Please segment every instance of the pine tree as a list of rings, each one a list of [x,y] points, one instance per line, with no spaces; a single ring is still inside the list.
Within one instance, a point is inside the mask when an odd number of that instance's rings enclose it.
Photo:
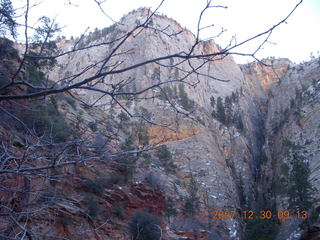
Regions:
[[[210,104],[213,109],[215,108],[215,99],[212,95],[210,98]]]
[[[232,105],[232,101],[231,97],[228,96],[226,97],[225,98],[224,110],[225,114],[225,125],[227,126],[231,125],[233,118]]]
[[[170,222],[170,217],[175,216],[179,215],[178,214],[178,212],[173,199],[170,197],[168,197],[166,206],[165,215],[167,216],[169,224]]]
[[[216,114],[217,118],[221,123],[225,124],[226,120],[225,110],[224,107],[223,102],[221,97],[219,96],[217,99],[217,107]]]
[[[137,159],[136,154],[128,153],[124,154],[123,154],[119,160],[118,158],[118,166],[119,170],[122,174],[124,178],[124,181],[127,182],[132,178],[135,172],[136,168],[136,163]],[[128,152],[134,150],[136,147],[133,142],[130,138],[127,138],[123,144],[121,146],[121,150],[124,152]]]
[[[289,175],[289,186],[288,190],[289,204],[289,208],[295,210],[309,210],[312,205],[312,199],[313,189],[311,184],[308,179],[310,175],[310,170],[308,164],[303,161],[303,159],[296,154],[294,154],[292,162],[291,161],[292,169]]]
[[[14,20],[15,12],[13,8],[12,4],[10,0],[0,0],[0,34],[2,35],[6,35],[8,31],[10,32],[11,36],[15,38],[16,36],[16,27],[17,23]]]
[[[173,163],[172,156],[172,155],[169,149],[166,145],[162,145],[157,149],[156,154],[156,155],[163,166],[165,168],[166,172],[174,172],[176,167],[177,166]]]
[[[245,230],[246,238],[248,240],[258,240],[256,239],[263,240],[274,240],[278,232],[278,227],[276,223],[275,219],[262,219],[257,218],[253,219],[247,219],[246,222],[246,232]]]
[[[184,88],[184,86],[185,85],[181,84],[179,86],[179,102],[180,104],[185,110],[190,111],[193,109],[195,104],[194,101],[188,98],[188,95]]]
[[[188,187],[188,191],[189,195],[186,199],[185,202],[183,209],[183,214],[187,217],[189,217],[193,218],[196,214],[198,210],[199,206],[198,187],[196,182],[195,179],[191,176],[190,182]]]

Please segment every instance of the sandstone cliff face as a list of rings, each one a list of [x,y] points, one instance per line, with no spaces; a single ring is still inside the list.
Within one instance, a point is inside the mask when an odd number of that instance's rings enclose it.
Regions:
[[[273,85],[279,86],[288,76],[287,70],[294,65],[287,59],[267,60],[262,64],[257,62],[239,66],[229,56],[221,59],[212,60],[199,69],[199,74],[192,74],[185,81],[195,87],[186,85],[185,89],[189,98],[196,103],[196,110],[192,116],[200,116],[201,121],[195,122],[182,116],[177,116],[167,103],[157,98],[142,103],[152,114],[152,119],[162,124],[171,124],[176,132],[157,126],[151,126],[148,131],[150,142],[153,146],[166,144],[173,153],[174,161],[178,168],[177,174],[167,176],[167,193],[175,196],[176,201],[187,197],[186,186],[191,175],[195,177],[200,187],[201,194],[207,198],[201,197],[202,203],[198,212],[204,215],[206,211],[215,209],[224,210],[231,209],[256,208],[257,191],[263,191],[264,178],[271,180],[272,173],[265,166],[273,162],[268,152],[274,152],[273,146],[269,145],[270,124],[274,124],[283,116],[274,109],[274,104],[284,104],[289,102],[285,95],[291,95],[290,87],[281,85],[288,94],[279,94],[279,98],[274,96]],[[188,52],[193,46],[195,39],[194,35],[180,26],[177,22],[162,16],[155,16],[150,29],[137,29],[134,34],[119,51],[127,54],[125,58],[120,55],[111,60],[110,64],[120,69],[150,59],[181,52]],[[164,67],[177,63],[179,59],[175,59],[160,61],[161,65],[149,64],[125,73],[118,74],[116,78],[107,76],[103,81],[115,84],[128,78],[131,82],[129,90],[140,90],[161,81],[165,81],[182,78],[191,67],[186,63],[181,65],[179,70],[169,67]],[[50,78],[57,79],[81,71],[89,64],[97,65],[93,68],[88,70],[84,76],[90,76],[100,69],[100,63],[112,50],[113,44],[83,51],[72,56],[60,58],[60,67],[50,74]],[[233,126],[226,126],[212,116],[213,107],[210,101],[211,96],[216,99],[220,96],[224,100],[233,94],[237,95],[238,101],[231,104],[233,110],[238,112],[245,129],[241,131]],[[91,41],[91,45],[105,41],[117,39],[134,26],[144,21],[148,13],[147,9],[140,9],[129,14],[122,19],[122,25],[111,27],[105,36],[101,39]],[[215,226],[225,239],[242,239],[244,226],[242,221],[236,220],[222,220]],[[217,52],[220,48],[212,41],[207,41],[198,45],[194,52],[199,53],[206,53]],[[92,102],[100,96],[80,90],[82,97]],[[128,109],[132,110],[140,106],[141,102],[136,100]],[[144,95],[150,97],[159,93],[157,89]],[[71,48],[73,41],[62,45],[64,49]],[[202,62],[193,59],[194,66],[200,66]],[[108,89],[107,85],[98,82],[97,86]],[[156,29],[166,29],[166,34],[159,33]],[[98,104],[109,100],[103,97]],[[176,84],[169,84],[173,89]],[[81,81],[77,77],[74,81]],[[212,75],[215,79],[208,77]],[[179,185],[175,183],[181,181]],[[101,71],[110,69],[105,68]]]
[[[46,223],[40,223],[36,218],[31,224],[36,232],[36,225],[41,225],[39,232],[48,232],[63,237],[71,236],[77,238],[79,231],[89,239],[127,239],[126,225],[134,213],[145,208],[163,219],[164,239],[202,239],[206,239],[208,232],[202,225],[197,234],[189,229],[181,210],[189,194],[188,189],[192,178],[196,180],[200,203],[195,217],[215,233],[214,239],[244,240],[245,222],[240,219],[226,219],[216,220],[208,219],[208,212],[215,210],[253,210],[258,207],[258,191],[270,208],[275,204],[278,209],[286,208],[286,199],[274,193],[273,185],[281,176],[281,164],[289,161],[284,142],[304,147],[298,150],[308,161],[311,171],[310,180],[314,187],[319,187],[320,176],[319,153],[319,63],[315,61],[301,66],[294,66],[288,59],[270,60],[263,61],[266,65],[257,62],[239,66],[229,56],[207,62],[198,72],[185,78],[185,90],[189,99],[196,103],[191,115],[178,114],[168,102],[158,97],[160,90],[155,89],[146,93],[143,97],[153,97],[148,100],[133,99],[128,103],[122,99],[118,100],[132,113],[148,112],[148,119],[158,125],[147,124],[138,118],[123,121],[119,116],[122,110],[119,106],[110,107],[110,98],[82,89],[76,91],[76,96],[98,106],[90,109],[64,99],[58,101],[57,106],[71,127],[78,130],[78,137],[88,142],[87,151],[94,153],[105,146],[109,155],[119,152],[119,145],[131,137],[136,146],[142,149],[147,145],[136,136],[139,128],[148,138],[148,147],[158,147],[164,145],[171,151],[176,172],[169,172],[160,164],[152,150],[149,157],[138,156],[136,173],[130,184],[116,183],[106,187],[100,192],[92,192],[87,184],[118,173],[111,159],[106,166],[98,161],[71,168],[62,169],[62,174],[70,174],[71,178],[63,183],[60,188],[50,183],[50,189],[59,194],[60,199],[54,208],[47,207],[49,213],[60,212],[57,216],[48,217]],[[192,33],[184,29],[175,21],[166,17],[157,15],[153,18],[151,27],[142,31],[138,28],[106,66],[102,66],[104,58],[110,54],[117,41],[59,57],[57,67],[47,74],[52,81],[78,82],[100,71],[125,68],[152,58],[188,51],[192,48],[195,38]],[[161,61],[157,64],[148,64],[130,71],[98,79],[95,86],[105,90],[112,90],[112,85],[127,81],[127,90],[136,91],[151,86],[157,82],[183,78],[191,69],[189,63],[183,63],[178,68],[166,67],[181,61],[174,58]],[[80,41],[81,47],[115,40],[146,18],[149,10],[141,9],[129,14],[121,20],[122,25],[109,27],[97,40],[87,37]],[[164,217],[167,197],[172,197],[181,215],[170,220]],[[220,49],[212,40],[197,45],[196,53],[215,53]],[[146,173],[155,173],[161,180],[161,189],[156,190],[145,183]],[[222,99],[226,112],[232,117],[224,122],[217,112],[217,98]],[[97,213],[97,220],[84,217],[90,209],[87,192],[97,207],[90,211],[101,211],[105,214]],[[62,52],[72,50],[75,41],[63,41],[58,44]],[[179,112],[187,113],[183,106],[172,96],[174,106]],[[201,66],[202,60],[192,60],[193,67]],[[169,83],[171,89],[179,88],[177,83]],[[23,186],[23,179],[16,179],[19,186]],[[0,132],[3,139],[6,131],[2,127]],[[165,34],[152,28],[165,29]],[[79,77],[75,76],[81,72],[85,73]]]
[[[287,182],[292,166],[293,159],[296,158],[305,163],[310,170],[309,180],[314,188],[313,197],[313,203],[316,208],[319,204],[319,180],[320,146],[319,142],[320,136],[319,128],[320,116],[319,108],[320,104],[320,90],[319,85],[320,68],[319,58],[309,62],[291,67],[281,81],[271,87],[271,96],[269,100],[269,104],[266,125],[266,149],[268,149],[269,162],[266,164],[265,169],[274,169],[268,174],[273,177],[270,180],[278,186],[281,190],[276,190],[277,194],[276,201],[278,209],[288,209],[288,193],[281,191],[286,189]],[[296,219],[296,223],[284,223],[284,227],[282,235],[280,234],[279,239],[298,239],[302,236],[304,231],[297,226],[301,219]]]
[[[175,21],[166,17],[160,16],[156,16],[152,21],[149,29],[137,29],[132,37],[128,37],[126,43],[116,52],[120,54],[112,58],[103,71],[111,70],[111,68],[120,69],[127,67],[132,64],[136,64],[152,58],[190,51],[195,41],[194,35],[189,31],[184,29]],[[199,69],[199,74],[193,74],[186,78],[186,82],[197,87],[185,86],[189,97],[193,99],[201,106],[209,110],[210,104],[210,96],[226,96],[240,88],[243,84],[244,80],[239,67],[233,60],[231,56],[212,62],[210,62]],[[126,79],[133,81],[130,87],[133,89],[139,90],[156,83],[159,81],[166,81],[184,77],[191,69],[187,62],[179,66],[180,70],[170,67],[165,67],[179,62],[183,59],[174,58],[158,62],[164,65],[148,64],[128,72],[106,77],[103,82],[113,83],[117,83]],[[91,65],[98,64],[86,71],[81,79],[76,78],[72,81],[78,81],[97,72],[101,66],[101,62],[112,50],[118,41],[116,42],[78,52],[75,54],[59,58],[58,62],[59,66],[55,71],[49,73],[50,78],[54,80],[62,77],[66,77],[79,72]],[[148,13],[148,9],[140,9],[140,10],[132,12],[122,19],[121,25],[115,26],[111,26],[100,39],[92,40],[86,38],[81,42],[86,42],[86,44],[98,44],[102,42],[109,42],[118,38],[138,24],[144,22]],[[218,47],[212,40],[201,44],[195,49],[195,53],[212,53],[218,51]],[[65,42],[62,47],[63,51],[70,50],[75,42]],[[200,66],[203,62],[199,60],[192,60],[193,68]],[[96,95],[92,92],[89,94],[83,93],[87,99],[93,100]],[[110,85],[102,84],[96,86],[105,89],[110,89]],[[217,81],[207,76],[208,75],[227,82]],[[166,29],[165,34],[153,29]]]
[[[280,59],[278,60],[267,60],[268,64],[274,67],[267,67],[258,63],[252,63],[240,66],[243,72],[244,72],[248,90],[261,114],[261,119],[264,124],[261,124],[263,136],[263,140],[260,146],[260,150],[265,156],[263,161],[259,162],[259,171],[260,179],[256,184],[256,186],[264,189],[264,197],[270,202],[275,201],[275,210],[289,210],[289,199],[288,190],[292,176],[292,160],[297,157],[306,164],[310,171],[309,181],[314,188],[313,197],[313,203],[314,207],[319,206],[319,185],[318,181],[319,157],[319,89],[319,59],[304,64],[294,65],[286,59]],[[294,219],[281,221],[280,230],[277,239],[317,239],[319,236],[319,222],[314,223],[315,225],[310,228],[302,227],[297,226],[303,221],[295,215]]]
[[[151,126],[149,130],[150,143],[155,146],[166,144],[173,154],[174,161],[177,166],[177,175],[167,176],[167,193],[175,196],[175,200],[181,200],[187,197],[186,187],[192,174],[199,184],[201,204],[198,217],[203,218],[208,211],[219,210],[240,209],[239,190],[243,191],[247,202],[254,201],[254,184],[255,160],[259,154],[259,147],[256,143],[257,133],[251,134],[251,129],[257,116],[245,85],[245,80],[240,68],[230,56],[217,60],[211,61],[200,68],[199,74],[190,75],[185,81],[195,87],[185,85],[185,90],[189,98],[195,102],[197,110],[190,117],[194,119],[199,115],[201,122],[186,118],[182,115],[176,116],[176,112],[164,101],[156,98],[149,101],[144,101],[142,105],[152,113],[152,120],[162,124],[168,124],[177,130],[176,134],[170,130],[155,126]],[[141,32],[137,31],[119,51],[127,53],[124,59],[121,55],[112,59],[111,65],[122,61],[117,68],[126,68],[129,64],[138,63],[150,59],[181,52],[187,52],[191,49],[195,39],[194,35],[186,30],[173,20],[160,16],[154,16],[151,26],[158,29],[166,29],[167,34],[163,34],[152,29],[146,29]],[[179,66],[180,70],[163,66],[181,61],[175,58],[171,60],[161,61],[163,65],[149,64],[129,72],[118,74],[116,78],[107,76],[103,81],[115,83],[124,79],[131,79],[130,88],[138,90],[150,86],[158,81],[165,81],[184,77],[187,71],[191,70],[187,62]],[[67,57],[62,57],[58,63],[60,67],[48,75],[54,80],[80,71],[90,64],[98,63],[110,52],[112,46],[102,46],[93,50],[89,49]],[[216,98],[221,97],[224,103],[226,96],[231,98],[232,94],[237,95],[238,101],[232,103],[232,108],[238,112],[246,130],[242,131],[233,126],[226,127],[211,116],[213,109],[210,103],[210,97]],[[143,9],[131,13],[122,20],[123,25],[113,27],[111,32],[106,35],[104,39],[97,40],[93,43],[118,37],[139,22],[143,22],[146,17],[147,10]],[[243,233],[244,226],[242,221],[231,219],[229,220],[218,220],[209,224],[217,227],[225,239],[240,239]],[[218,52],[218,47],[212,40],[201,44],[194,50],[198,53]],[[80,95],[91,102],[98,97],[95,93],[80,91]],[[135,101],[127,108],[133,111],[143,102]],[[100,64],[86,72],[85,77],[96,72]],[[196,67],[203,63],[199,60],[195,60],[191,63]],[[66,43],[61,46],[65,49],[70,48],[71,43]],[[108,85],[98,84],[98,86],[108,90]],[[160,92],[149,92],[147,96]],[[109,100],[104,98],[99,103]],[[180,189],[177,196],[175,189]],[[174,35],[182,30],[181,34]],[[178,108],[184,111],[178,104]],[[174,88],[175,84],[169,85]],[[121,111],[116,109],[117,114]],[[179,185],[175,183],[181,181]]]

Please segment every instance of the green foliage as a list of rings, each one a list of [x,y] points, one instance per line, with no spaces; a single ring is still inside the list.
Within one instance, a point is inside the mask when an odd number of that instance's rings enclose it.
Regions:
[[[215,105],[217,110],[213,109],[212,116],[226,126],[230,126],[232,125],[236,127],[239,131],[243,131],[245,130],[242,118],[240,112],[233,109],[233,104],[238,102],[239,100],[239,96],[238,92],[234,93],[234,91],[231,96],[229,96],[225,97],[224,102],[223,101],[222,97],[218,97],[216,103],[213,97],[210,98],[211,105],[214,109]]]
[[[1,60],[6,57],[13,58],[19,59],[18,51],[13,47],[14,43],[8,39],[4,38],[0,38],[0,60]],[[3,65],[6,62],[2,62]],[[17,70],[15,69],[14,69],[15,71]]]
[[[28,104],[28,110],[23,115],[23,119],[26,125],[29,129],[33,129],[38,136],[43,136],[47,139],[51,139],[56,142],[66,141],[69,136],[71,132],[69,126],[65,121],[63,117],[58,110],[56,102],[55,97],[51,97],[50,101],[42,102],[36,102]]]
[[[310,216],[310,219],[311,223],[317,223],[315,222],[319,221],[320,217],[320,207],[316,207],[318,208],[312,208]]]
[[[238,183],[237,188],[239,199],[240,205],[242,208],[246,208],[245,207],[247,203],[246,197],[245,194],[244,184],[242,179],[240,176],[239,181],[239,185]]]
[[[99,218],[99,217],[104,215],[104,211],[102,207],[99,204],[99,202],[96,196],[92,194],[86,194],[83,200],[85,207],[86,205],[87,210],[86,212],[89,217],[93,219],[95,219]]]
[[[55,21],[45,16],[41,16],[38,21],[39,26],[35,28],[35,33],[33,37],[33,41],[30,48],[34,50],[29,50],[27,57],[27,64],[36,67],[38,71],[44,68],[51,70],[56,63],[55,58],[51,58],[43,59],[37,57],[42,56],[52,56],[56,54],[58,50],[56,43],[53,39],[54,35],[62,30],[55,22]]]
[[[174,87],[172,88],[169,86],[165,86],[161,88],[161,93],[160,91],[159,99],[164,101],[169,100],[169,101],[173,100],[177,100],[177,101],[185,110],[190,111],[194,109],[195,103],[193,100],[189,99],[184,87],[184,84],[180,84],[179,87],[178,85],[179,91],[176,86],[172,86]]]
[[[249,219],[247,220],[246,221],[246,230],[245,232],[246,236],[245,240],[258,240],[256,239],[263,240],[274,240],[278,232],[278,227],[274,219]]]
[[[295,100],[294,99],[290,99],[290,107],[291,109],[295,107]]]
[[[289,169],[290,171],[288,164],[284,163],[282,163],[280,167],[281,173],[282,175],[287,176],[289,175]]]
[[[226,122],[226,118],[225,111],[222,99],[220,96],[217,99],[217,106],[216,115],[213,117],[216,117],[221,123],[225,124]]]
[[[303,148],[301,145],[297,144],[296,144],[293,142],[287,139],[284,139],[283,144],[283,146],[293,150],[296,151],[294,150],[299,150]]]
[[[177,97],[174,94],[173,90],[169,87],[171,86],[164,86],[161,90],[160,94],[159,99],[164,101],[166,100],[170,100],[174,98],[175,97]]]
[[[119,120],[122,122],[126,122],[130,120],[130,118],[124,111],[120,111],[122,112],[118,115]]]
[[[118,168],[118,169],[123,176],[124,178],[124,182],[126,182],[127,183],[134,175],[136,169],[136,165],[137,157],[135,153],[125,153],[121,155],[121,157],[117,160]],[[120,147],[123,152],[127,152],[136,149],[136,147],[133,142],[130,138],[127,138],[123,144]]]
[[[111,33],[115,30],[116,24],[114,24],[109,27],[103,28],[101,31],[101,35],[104,37]]]
[[[293,210],[307,210],[311,208],[313,200],[312,196],[314,189],[309,181],[310,171],[308,164],[300,157],[295,153],[291,162],[292,168],[289,175],[289,186],[288,190],[289,204],[289,208]]]
[[[180,84],[179,87],[179,101],[178,101],[179,103],[185,110],[190,111],[194,108],[195,104],[195,102],[188,97],[187,93],[186,93],[184,88],[184,84]]]
[[[63,226],[67,226],[73,223],[73,220],[71,216],[69,216],[65,213],[61,212],[60,215],[60,224]]]
[[[128,231],[130,235],[130,239],[135,240],[145,240],[160,239],[161,235],[161,228],[160,222],[157,218],[157,217],[149,213],[145,212],[139,212],[135,214],[131,220],[128,225]]]
[[[140,120],[140,121],[132,123],[132,135],[137,141],[139,145],[141,145],[145,146],[149,144],[148,127],[145,121],[144,120]]]
[[[145,118],[149,120],[151,120],[152,114],[153,113],[149,112],[146,108],[142,107],[139,108],[139,113]]]
[[[45,76],[43,72],[38,69],[35,65],[28,64],[27,68],[27,72],[29,76],[30,77],[28,77],[31,84],[37,86],[42,86],[43,82],[44,82]],[[34,91],[33,89],[32,91]],[[30,90],[29,92],[31,92]]]
[[[157,149],[156,154],[156,155],[159,159],[160,160],[165,162],[170,161],[172,160],[172,156],[171,153],[166,145],[162,145]]]
[[[90,122],[89,121],[88,126],[93,132],[96,132],[98,130],[97,123],[95,122]]]
[[[283,120],[284,122],[288,121],[290,112],[288,108],[286,108],[283,114],[284,119]]]
[[[235,103],[239,101],[239,96],[237,90],[235,94],[235,92],[232,92],[231,99],[231,101]]]
[[[174,198],[168,197],[167,200],[166,205],[165,216],[168,218],[168,222],[170,222],[170,217],[177,216],[178,214],[177,208],[173,199]]]
[[[87,180],[83,183],[83,187],[87,190],[86,191],[94,194],[100,196],[102,196],[105,188],[110,188],[114,185],[119,183],[123,181],[123,177],[122,177],[119,175],[113,175],[113,176],[106,178],[97,178],[94,180]]]
[[[92,193],[97,195],[102,196],[104,192],[104,188],[103,183],[97,180],[93,181],[94,180],[88,180],[84,182],[84,186],[88,192],[92,192]]]
[[[155,67],[151,76],[151,79],[154,80],[160,81],[161,74],[160,71],[160,67],[156,67],[156,69]]]
[[[302,94],[303,96],[303,91],[301,90],[297,87],[295,89],[295,99],[298,105],[299,104],[302,102],[302,97],[303,99]]]
[[[169,148],[165,145],[161,145],[156,151],[156,156],[159,160],[162,165],[165,169],[166,172],[175,172],[176,166],[173,161],[171,152],[170,152]]]
[[[46,16],[43,16],[39,18],[38,23],[40,23],[40,27],[39,25],[35,30],[35,34],[34,38],[36,43],[41,43],[41,44],[54,37],[55,34],[61,31],[61,28],[53,20]]]
[[[243,131],[245,130],[241,115],[239,113],[235,115],[233,121],[235,125],[235,126],[238,130]]]
[[[113,207],[112,212],[114,215],[121,219],[125,218],[127,215],[126,211],[122,205],[118,203],[116,203]]]
[[[182,211],[185,217],[189,217],[193,218],[196,214],[198,212],[199,206],[198,188],[197,184],[194,178],[192,177],[191,176],[190,182],[188,186],[188,192],[189,196],[185,199],[185,202]]]
[[[15,12],[12,5],[11,0],[0,0],[0,34],[4,36],[9,32],[13,38],[15,38],[17,34],[16,33],[16,28],[17,24],[14,19],[15,15]]]
[[[216,102],[214,97],[212,95],[210,98],[210,104],[213,109],[215,109],[215,106]]]

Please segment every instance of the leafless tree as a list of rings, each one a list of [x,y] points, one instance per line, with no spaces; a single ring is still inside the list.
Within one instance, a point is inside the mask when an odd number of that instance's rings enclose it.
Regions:
[[[142,110],[134,113],[126,106],[126,102],[139,101],[148,101],[162,96],[177,113],[190,116],[190,109],[182,110],[166,90],[168,84],[184,84],[194,87],[198,84],[201,77],[206,77],[216,81],[229,81],[201,72],[202,68],[211,62],[220,60],[230,55],[252,56],[256,60],[256,54],[268,40],[273,31],[287,20],[302,2],[302,0],[280,21],[268,29],[239,43],[232,40],[229,45],[214,52],[199,52],[198,47],[207,40],[200,39],[201,32],[208,27],[202,25],[203,15],[212,8],[226,8],[222,6],[214,6],[211,0],[206,0],[206,4],[199,16],[197,29],[192,46],[188,49],[134,62],[127,61],[126,56],[137,50],[126,47],[131,38],[135,38],[147,31],[170,38],[183,34],[183,30],[175,32],[168,26],[163,29],[152,24],[164,1],[162,0],[155,10],[148,10],[145,16],[130,29],[99,41],[93,41],[83,45],[89,35],[83,35],[73,42],[68,51],[50,52],[48,46],[52,33],[59,29],[55,22],[43,17],[44,27],[42,31],[29,25],[30,8],[37,7],[26,0],[24,11],[24,23],[17,24],[24,27],[25,42],[22,57],[17,58],[12,69],[0,68],[0,112],[1,116],[0,141],[0,239],[67,239],[49,234],[41,235],[31,226],[39,220],[51,221],[48,216],[55,214],[64,221],[73,210],[78,215],[88,216],[92,224],[92,228],[83,228],[96,233],[110,218],[103,219],[101,225],[95,225],[92,215],[76,207],[80,200],[59,195],[59,185],[68,186],[68,178],[75,177],[78,167],[97,168],[103,164],[112,164],[128,154],[137,156],[153,148],[145,144],[141,147],[119,149],[116,153],[107,148],[108,143],[99,144],[99,149],[93,144],[90,138],[84,136],[85,128],[77,125],[77,137],[66,137],[64,131],[57,133],[52,120],[42,119],[47,125],[45,130],[39,132],[34,122],[27,122],[25,114],[44,115],[43,109],[56,104],[54,96],[64,93],[63,101],[74,101],[86,107],[107,106],[118,105],[129,117],[136,117],[145,121],[149,124],[155,124],[166,127],[170,127],[154,120]],[[57,61],[62,58],[66,59],[76,54],[101,47],[108,48],[107,55],[86,67],[54,81],[41,72],[49,70],[40,67],[40,62]],[[173,72],[181,72],[179,76],[173,74],[162,79],[158,77],[159,72],[154,72],[154,80],[148,85],[135,89],[131,86],[135,79],[128,77],[136,70],[149,65],[169,69]],[[239,47],[257,39],[262,39],[261,43],[253,53],[243,53],[236,51]],[[94,0],[103,14],[114,22],[109,32],[122,27],[122,23],[114,21],[102,7],[102,2]],[[43,37],[35,47],[29,34],[30,30],[37,30]],[[88,101],[79,95],[77,91],[85,91],[95,93],[94,97]],[[42,81],[29,81],[36,77],[29,74],[41,74]],[[0,56],[0,67],[13,59],[7,60]],[[5,132],[8,128],[18,136],[6,136]],[[115,132],[108,134],[107,139],[118,138]],[[197,81],[189,82],[190,76],[197,76]],[[75,239],[78,237],[70,235],[68,239]],[[109,126],[101,124],[105,129]]]

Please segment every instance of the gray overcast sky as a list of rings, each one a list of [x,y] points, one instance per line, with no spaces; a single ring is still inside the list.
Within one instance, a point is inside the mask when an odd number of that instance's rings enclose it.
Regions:
[[[219,45],[224,46],[229,42],[232,36],[236,35],[238,42],[263,31],[269,28],[286,16],[300,0],[212,0],[213,4],[218,5],[226,5],[229,9],[214,8],[207,11],[204,17],[203,26],[207,25],[214,24],[215,28],[209,28],[203,33],[202,38],[213,36],[223,27],[228,31],[220,38],[215,40]],[[302,4],[291,17],[286,24],[284,24],[275,31],[270,39],[271,43],[267,44],[258,56],[261,57],[273,56],[278,57],[287,57],[296,62],[310,59],[310,53],[313,52],[315,56],[318,56],[320,48],[320,0],[305,0]],[[97,27],[101,29],[112,24],[112,21],[102,14],[94,0],[42,0],[40,5],[32,9],[30,13],[30,25],[34,24],[40,16],[45,15],[52,17],[57,17],[57,21],[64,27],[62,35],[69,36],[79,36],[88,26],[92,30]],[[176,20],[183,26],[194,32],[201,9],[205,6],[206,0],[166,0],[163,5],[158,11]],[[160,0],[107,0],[102,5],[105,12],[117,21],[125,14],[134,9],[141,7],[151,7],[153,10],[160,2]],[[241,49],[241,51],[249,51],[255,47],[256,43],[252,43]],[[24,4],[25,0],[12,0],[14,6],[20,6]],[[236,62],[246,62],[247,59],[236,57]],[[73,5],[68,4],[70,1]]]

